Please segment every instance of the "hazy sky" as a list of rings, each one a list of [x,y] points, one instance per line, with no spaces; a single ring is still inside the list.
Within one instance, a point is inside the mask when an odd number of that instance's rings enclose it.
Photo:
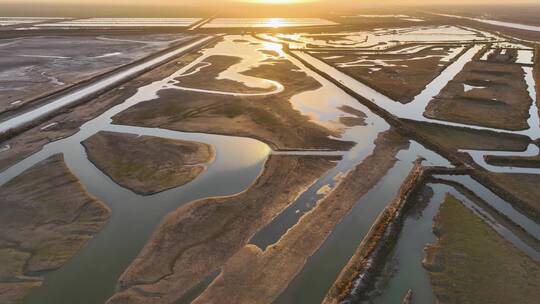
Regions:
[[[472,5],[500,3],[505,4],[514,4],[523,3],[538,4],[539,0],[520,0],[516,1],[500,0],[412,0],[359,0],[355,1],[347,0],[117,0],[113,1],[109,0],[19,0],[15,2],[43,3],[90,4],[109,4],[146,5],[154,5],[158,4],[167,5],[185,5],[194,6],[218,4],[222,4],[234,2],[271,3],[297,3],[308,2],[336,4],[338,3],[351,5],[353,3],[361,5],[362,4],[369,5],[374,4],[381,5],[396,4],[401,5],[434,4],[438,5],[445,4],[470,4]],[[13,0],[0,0],[0,3],[5,2],[13,3]]]
[[[483,8],[493,8],[495,3],[510,5],[515,9],[527,4],[539,5],[540,0],[0,0],[0,14],[6,16],[58,16],[81,17],[208,17],[219,11],[221,17],[317,17],[331,13],[339,13],[348,12],[358,9],[376,8],[378,13],[382,7],[386,13],[400,11],[404,6],[425,5],[461,5],[465,4],[481,6]],[[282,5],[269,5],[262,9],[251,4],[258,3],[295,4],[294,6]]]

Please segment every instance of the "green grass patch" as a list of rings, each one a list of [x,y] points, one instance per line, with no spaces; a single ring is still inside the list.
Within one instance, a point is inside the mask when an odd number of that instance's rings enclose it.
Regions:
[[[437,252],[442,267],[440,272],[429,272],[434,291],[440,303],[537,303],[540,298],[540,264],[532,259],[503,238],[480,218],[454,197],[448,193],[437,217],[435,229],[439,237],[439,246]]]

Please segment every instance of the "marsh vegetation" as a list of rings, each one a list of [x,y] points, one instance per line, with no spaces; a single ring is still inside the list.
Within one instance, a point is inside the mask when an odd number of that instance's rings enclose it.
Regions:
[[[0,64],[7,72],[0,72],[2,125],[42,110],[37,120],[0,134],[0,265],[0,301],[30,303],[324,303],[360,302],[471,303],[535,302],[540,254],[539,206],[538,201],[540,124],[537,95],[538,65],[533,44],[470,22],[449,21],[438,15],[408,13],[396,16],[377,15],[285,20],[211,18],[176,20],[123,20],[117,24],[108,19],[49,21],[31,30],[60,36],[35,35],[0,40],[0,50],[10,54]],[[159,57],[162,61],[50,113],[45,109],[69,93],[69,85],[84,91],[107,77],[111,70],[130,63],[135,68]],[[56,93],[42,100],[44,92],[58,89]],[[163,29],[135,29],[133,25]]]

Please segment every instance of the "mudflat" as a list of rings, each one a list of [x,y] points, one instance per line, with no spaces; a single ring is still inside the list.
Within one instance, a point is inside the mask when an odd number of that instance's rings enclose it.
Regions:
[[[9,110],[14,110],[50,92],[62,89],[115,69],[165,49],[181,41],[190,37],[190,35],[182,34],[126,35],[111,35],[104,31],[101,35],[92,36],[59,34],[54,36],[23,37],[11,39],[5,39],[0,45],[0,87],[7,88],[0,91],[0,113]]]
[[[34,288],[39,287],[42,281],[38,274],[47,271],[57,269],[65,263],[96,233],[102,228],[109,216],[111,210],[100,201],[90,196],[65,165],[61,155],[57,154],[35,165],[15,178],[0,187],[0,237],[0,303],[17,303]]]
[[[173,188],[189,183],[205,170],[205,165],[213,159],[215,154],[213,148],[207,144],[189,141],[173,140],[149,136],[139,136],[135,134],[130,134],[102,131],[84,141],[83,144],[86,149],[90,161],[120,185],[140,194],[147,195]]]
[[[433,283],[443,302],[458,302],[486,303],[505,287],[501,275],[517,269],[507,301],[518,302],[520,293],[529,299],[531,285],[523,278],[538,280],[537,263],[532,266],[506,240],[480,229],[481,224],[498,225],[535,250],[539,248],[529,221],[508,208],[506,202],[538,222],[538,175],[493,173],[477,156],[500,167],[494,171],[517,172],[507,166],[538,167],[539,157],[520,157],[533,144],[538,143],[534,126],[521,133],[533,121],[528,77],[532,44],[495,33],[436,24],[424,13],[405,22],[369,21],[334,26],[267,30],[197,30],[186,33],[224,32],[196,48],[91,99],[72,104],[29,127],[4,134],[0,140],[0,172],[50,143],[74,135],[23,161],[20,165],[63,152],[70,167],[88,159],[99,169],[84,172],[83,185],[119,211],[88,246],[82,247],[108,219],[109,210],[86,193],[76,177],[66,182],[45,166],[53,162],[71,177],[60,156],[53,156],[12,180],[13,166],[1,176],[0,201],[8,194],[7,212],[0,217],[0,302],[15,302],[30,292],[24,303],[89,302],[128,303],[245,303],[300,302],[323,297],[326,290],[337,302],[390,295],[401,303],[433,296],[427,272],[421,267],[422,247],[431,241],[430,220],[438,210],[431,197],[458,192],[483,215],[478,226],[460,212],[447,213],[438,245],[428,247],[425,265],[433,275],[445,273]],[[82,81],[87,65],[72,79],[66,79],[62,58],[80,54],[94,59],[96,64],[122,62],[120,51],[67,49],[52,53],[38,43],[34,53],[13,60],[14,70],[25,61],[46,67],[44,75],[28,73],[43,87]],[[412,214],[416,218],[413,235],[396,231],[409,190],[420,186],[425,173],[433,178],[425,181],[438,192],[427,191]],[[116,45],[168,44],[170,39],[157,33],[137,36],[138,30],[122,29],[97,40]],[[300,56],[300,52],[309,53],[390,98],[383,98],[308,56]],[[0,120],[25,112],[24,100],[10,105],[12,112],[3,113],[0,101]],[[462,128],[429,122],[420,117],[428,100],[427,117],[462,123]],[[474,283],[495,276],[494,295]],[[448,68],[469,47],[481,51]],[[242,140],[213,135],[251,137],[259,140],[244,147]],[[424,89],[438,96],[423,101],[414,98]],[[418,154],[419,160],[403,184],[404,171]],[[96,30],[69,32],[74,39],[82,32],[94,42]],[[388,196],[402,183],[395,201]],[[366,235],[355,255],[359,234]],[[106,174],[117,184],[99,181]],[[372,28],[377,22],[397,27]],[[491,252],[497,252],[496,265],[491,265]],[[451,290],[472,280],[461,292]],[[44,35],[26,30],[23,37]],[[479,125],[501,129],[493,131],[480,130]],[[396,254],[404,245],[415,250]],[[52,69],[59,71],[59,77],[49,78]],[[82,248],[70,264],[64,262]],[[78,204],[63,202],[76,196]],[[386,104],[392,98],[396,111]],[[130,31],[133,39],[122,41]],[[8,57],[0,65],[10,66]],[[422,158],[428,166],[420,169]]]
[[[66,109],[53,118],[35,127],[30,129],[15,137],[9,139],[2,142],[2,146],[9,146],[9,149],[0,153],[0,171],[21,160],[41,149],[46,144],[72,135],[79,131],[80,126],[98,116],[110,108],[125,101],[128,98],[135,94],[138,88],[171,75],[179,69],[195,59],[199,55],[192,53],[188,53],[148,72],[130,81],[124,85],[113,89],[85,103],[72,108]]]

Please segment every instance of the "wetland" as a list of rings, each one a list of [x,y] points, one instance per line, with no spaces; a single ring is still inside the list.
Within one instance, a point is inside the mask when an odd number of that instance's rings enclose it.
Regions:
[[[99,29],[85,23],[105,24],[111,20],[72,20],[36,27],[18,38],[0,36],[0,51],[10,55],[0,62],[0,124],[18,127],[0,132],[0,297],[1,303],[279,303],[533,303],[537,299],[540,264],[539,144],[538,63],[534,44],[480,27],[407,13],[398,17],[378,15],[284,20],[221,18],[179,20],[176,34],[155,30]],[[119,27],[129,28],[134,20],[121,20]],[[144,20],[155,25],[167,20]]]

